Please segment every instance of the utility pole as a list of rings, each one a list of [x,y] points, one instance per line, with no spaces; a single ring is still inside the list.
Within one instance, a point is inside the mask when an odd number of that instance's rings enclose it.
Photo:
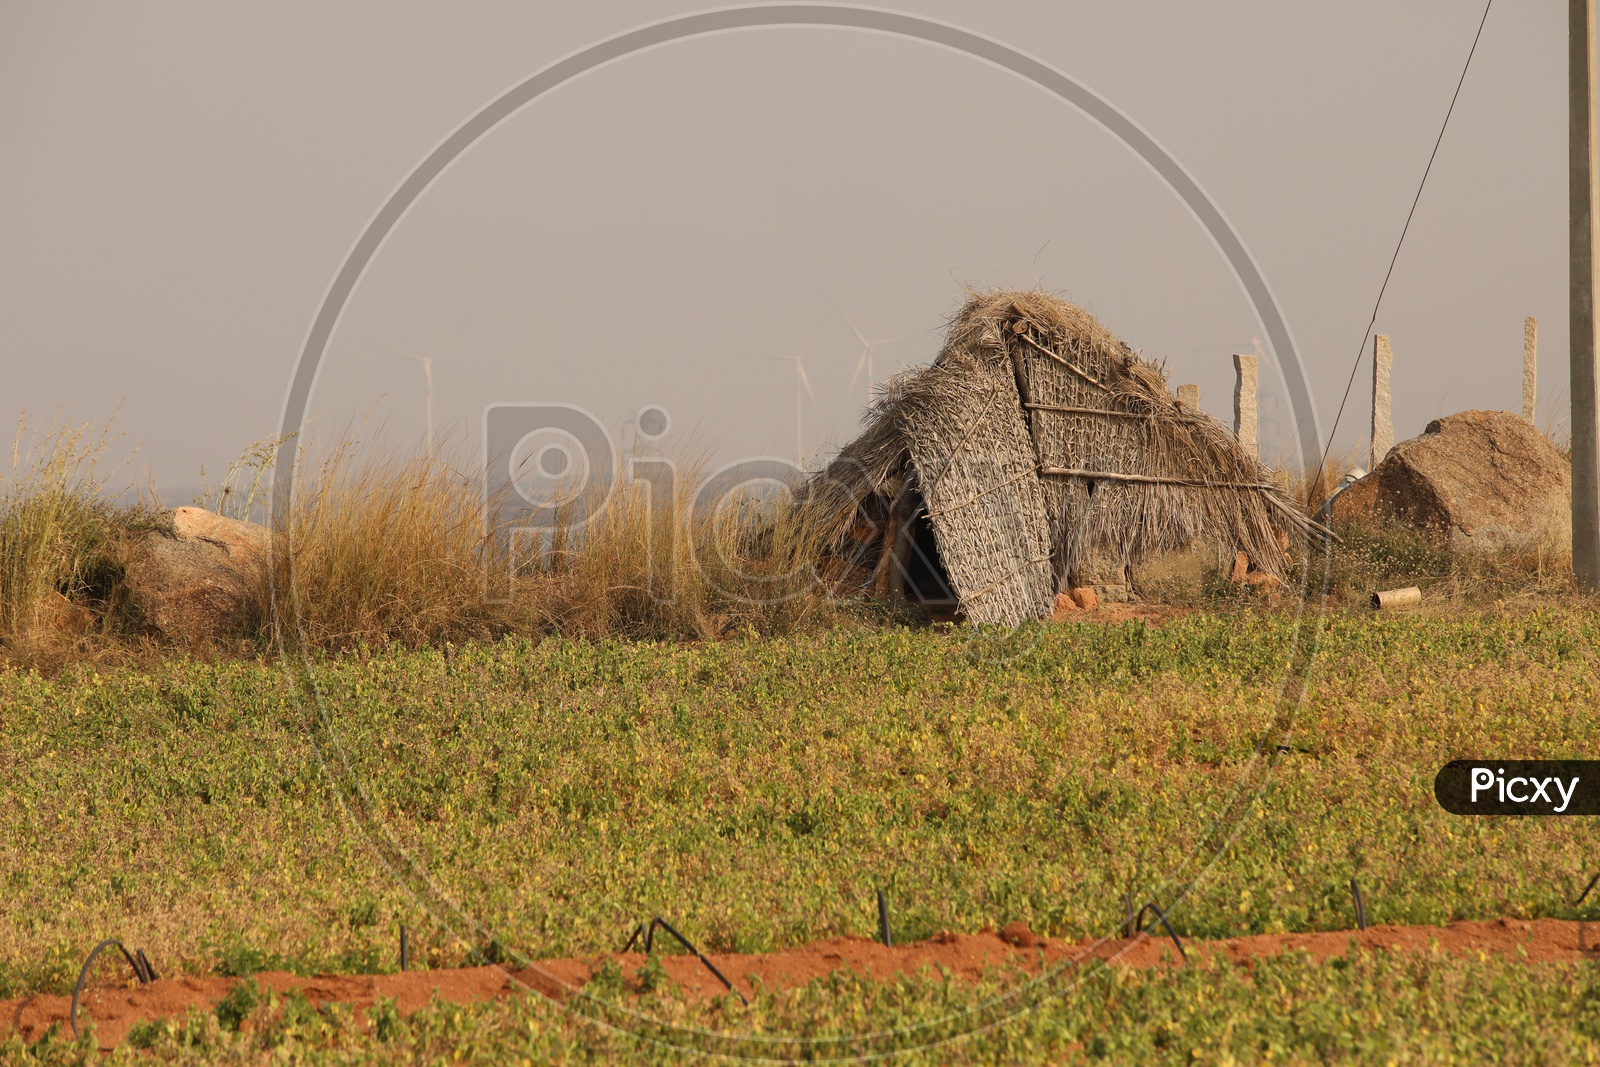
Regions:
[[[1569,275],[1571,435],[1572,455],[1572,539],[1574,575],[1579,590],[1600,593],[1600,415],[1597,411],[1597,389],[1600,385],[1600,368],[1597,364],[1595,278],[1597,201],[1595,0],[1569,0]]]

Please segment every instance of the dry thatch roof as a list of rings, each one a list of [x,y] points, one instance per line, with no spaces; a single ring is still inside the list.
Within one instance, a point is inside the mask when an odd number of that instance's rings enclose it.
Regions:
[[[1275,527],[1304,536],[1322,533],[1279,492],[1266,468],[1238,444],[1226,426],[1202,412],[1180,406],[1162,374],[1082,309],[1045,292],[970,292],[932,366],[891,378],[867,414],[864,431],[810,482],[801,496],[828,544],[838,547],[859,530],[865,502],[872,498],[892,501],[874,571],[880,588],[919,511],[933,528],[941,562],[969,620],[1010,624],[1050,615],[1056,592],[1079,581],[1097,550],[1131,566],[1149,554],[1207,541],[1246,552],[1259,569],[1281,574],[1287,557]]]

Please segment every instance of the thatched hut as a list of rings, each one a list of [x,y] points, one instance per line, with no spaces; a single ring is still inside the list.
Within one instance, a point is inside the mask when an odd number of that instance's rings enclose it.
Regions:
[[[834,580],[958,610],[971,621],[1010,624],[1051,616],[1058,592],[1083,584],[1092,559],[1110,559],[1131,578],[1134,565],[1150,554],[1209,542],[1228,554],[1243,550],[1256,570],[1280,575],[1287,564],[1287,531],[1302,538],[1326,533],[1284,497],[1265,468],[1216,419],[1178,403],[1159,368],[1143,359],[1084,310],[1044,292],[973,292],[950,325],[944,346],[931,365],[892,378],[868,411],[863,432],[807,483],[800,498],[818,526]]]

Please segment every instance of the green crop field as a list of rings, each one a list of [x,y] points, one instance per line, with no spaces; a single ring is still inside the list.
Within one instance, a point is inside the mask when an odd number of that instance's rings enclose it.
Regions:
[[[875,890],[888,891],[900,940],[1021,920],[1056,938],[1098,937],[1117,926],[1123,893],[1167,905],[1182,936],[1352,928],[1348,879],[1359,879],[1373,923],[1600,915],[1600,900],[1570,905],[1600,864],[1600,842],[1588,819],[1455,819],[1437,809],[1430,787],[1438,766],[1457,756],[1582,757],[1599,751],[1600,618],[1572,608],[1431,617],[1335,616],[1325,622],[1300,701],[1293,618],[1245,611],[1195,614],[1162,626],[1052,625],[1002,634],[856,627],[820,634],[691,644],[520,642],[326,656],[310,667],[322,703],[303,707],[280,665],[174,660],[153,668],[0,674],[0,997],[69,990],[85,953],[106,935],[146,948],[163,973],[394,969],[398,924],[405,923],[422,966],[614,951],[638,919],[664,914],[708,951],[757,951],[876,929]],[[1112,1057],[1140,1061],[1340,1059],[1482,1062],[1562,1062],[1600,1052],[1600,1005],[1594,965],[1530,965],[1502,960],[1364,957],[1321,965],[1293,956],[1254,967],[1123,974],[1064,989],[1018,1020],[925,1053],[930,1062]],[[544,1003],[440,1007],[364,1036],[330,1013],[283,1012],[274,1026],[234,1035],[210,1017],[144,1034],[169,1056],[246,1059],[319,1050],[331,1059],[609,1060],[670,1050],[590,1028]],[[844,1034],[936,1020],[995,991],[921,977],[887,985],[848,981],[759,998],[753,1007],[656,1005],[671,1021],[752,1035]],[[64,1042],[28,1051],[12,1038],[5,1055],[67,1060],[96,1055]]]

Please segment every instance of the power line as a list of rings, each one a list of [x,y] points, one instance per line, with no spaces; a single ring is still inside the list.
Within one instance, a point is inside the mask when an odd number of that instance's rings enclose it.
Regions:
[[[1482,17],[1445,116],[1386,272],[1370,318],[1362,339],[1337,413],[1310,487],[1314,491],[1320,480],[1335,434],[1348,400],[1354,379],[1364,355],[1368,338],[1372,333],[1380,307],[1421,197],[1481,37],[1493,0],[1487,0]]]

